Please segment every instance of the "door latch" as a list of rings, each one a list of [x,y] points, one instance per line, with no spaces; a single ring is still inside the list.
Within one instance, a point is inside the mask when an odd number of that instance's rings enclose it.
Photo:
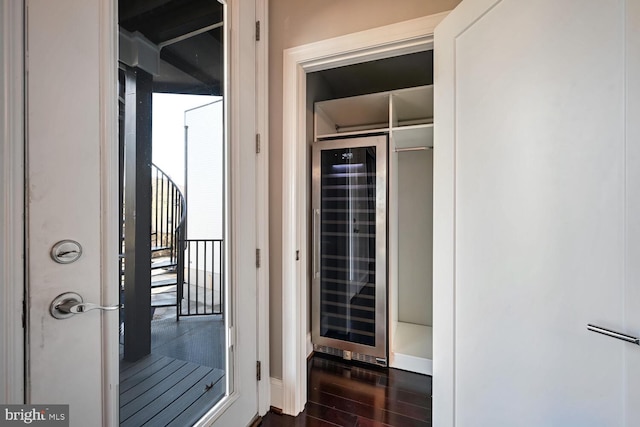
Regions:
[[[106,306],[102,306],[92,303],[85,303],[79,294],[72,292],[68,292],[60,295],[53,300],[50,306],[50,312],[53,317],[57,319],[65,319],[71,317],[76,314],[80,314],[92,310],[114,311],[119,309],[121,305]]]

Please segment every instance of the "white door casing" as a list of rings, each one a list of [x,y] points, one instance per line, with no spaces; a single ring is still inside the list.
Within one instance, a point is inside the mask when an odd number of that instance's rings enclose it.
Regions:
[[[55,320],[49,314],[49,304],[58,294],[68,291],[79,292],[85,301],[110,305],[118,303],[118,228],[117,79],[117,16],[115,0],[26,0],[27,64],[27,256],[28,287],[27,402],[71,404],[71,425],[117,425],[118,415],[118,326],[117,313],[92,311],[63,320]],[[255,137],[256,93],[254,28],[256,12],[255,2],[229,0],[228,4],[229,76],[225,87],[229,88],[228,116],[230,204],[233,215],[230,221],[230,273],[232,301],[229,320],[235,325],[229,332],[234,367],[229,376],[234,393],[200,421],[199,425],[247,425],[257,412],[257,387],[255,373],[257,339],[255,250],[256,246],[256,174]],[[83,256],[75,263],[64,265],[54,263],[49,254],[52,244],[63,239],[74,239],[83,245]]]
[[[229,113],[226,118],[229,132],[227,166],[230,190],[227,204],[230,208],[228,230],[230,261],[229,268],[231,292],[227,292],[227,307],[231,306],[231,313],[227,314],[227,322],[231,321],[233,328],[229,331],[234,348],[228,359],[233,360],[233,376],[226,375],[233,382],[233,392],[230,397],[201,420],[196,426],[214,425],[223,427],[248,425],[258,412],[258,387],[255,373],[257,353],[257,276],[255,265],[257,227],[256,218],[256,163],[255,146],[256,124],[256,81],[255,67],[256,55],[255,26],[256,10],[255,1],[227,0],[226,22],[230,23],[227,33],[230,45],[224,60],[228,64],[225,88],[229,88],[226,109]]]
[[[449,12],[445,12],[286,49],[283,54],[283,157],[282,216],[283,243],[282,278],[282,336],[288,339],[283,339],[282,358],[282,398],[274,395],[274,405],[281,405],[285,414],[296,415],[303,410],[306,400],[307,379],[306,361],[308,353],[306,344],[308,308],[307,288],[299,283],[310,283],[308,272],[308,257],[305,249],[310,247],[309,243],[307,202],[309,195],[306,185],[308,172],[306,135],[306,73],[313,72],[427,50],[433,48],[433,31]],[[300,250],[298,261],[296,250]]]
[[[638,112],[639,89],[632,76],[637,75],[640,10],[632,1],[562,1],[464,0],[435,31],[434,282],[434,426],[513,425],[597,426],[632,425],[639,390],[640,348],[586,330],[588,322],[633,335],[639,333],[638,300],[640,272],[631,255],[638,254],[640,195],[640,152],[637,148],[639,129],[630,112]]]
[[[625,323],[623,328],[634,335],[640,333],[640,311],[638,307],[640,296],[640,265],[637,261],[640,257],[640,166],[640,120],[636,120],[640,115],[640,63],[640,2],[627,0],[624,6],[626,14],[625,25],[625,58],[624,83],[626,91],[624,116],[625,120],[626,182],[626,214],[625,242],[627,251],[625,261],[626,284],[624,305]],[[640,352],[638,348],[627,344],[625,350],[626,381],[625,422],[628,427],[640,418],[640,407],[637,403],[640,397]]]
[[[0,402],[14,404],[24,403],[24,330],[22,324],[24,277],[23,271],[24,247],[24,90],[23,4],[19,1],[11,0],[1,0],[0,5],[0,72],[2,76],[0,86],[0,133],[2,137],[0,141],[0,232],[0,350]]]

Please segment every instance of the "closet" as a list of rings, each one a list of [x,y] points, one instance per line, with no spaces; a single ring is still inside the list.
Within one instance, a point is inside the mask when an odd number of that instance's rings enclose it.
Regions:
[[[316,175],[313,179],[311,209],[313,269],[311,280],[311,327],[314,350],[339,356],[426,374],[432,374],[432,302],[433,112],[432,52],[413,54],[310,74],[308,92],[309,110],[313,112],[312,144],[314,176],[319,168],[316,162],[322,149],[345,148],[351,143],[360,146],[383,146],[385,164],[385,174],[375,182],[384,184],[384,226],[376,229],[378,233],[377,247],[383,246],[383,260],[376,259],[376,268],[371,267],[371,285],[376,287],[375,295],[384,295],[385,302],[382,314],[376,309],[375,324],[384,323],[384,342],[370,346],[353,345],[348,338],[352,332],[357,336],[365,311],[347,309],[333,314],[341,323],[338,329],[345,332],[344,341],[326,340],[331,314],[323,314],[327,298],[323,286],[322,247],[335,242],[336,235],[323,235],[319,224],[324,224]],[[357,310],[362,309],[362,298],[347,289],[362,289],[365,284],[355,285],[348,280],[343,280],[345,288],[340,305],[347,308],[350,301],[357,301]],[[351,233],[362,230],[357,217],[353,215],[349,219],[353,224],[341,231]],[[342,268],[348,276],[351,263],[347,262]],[[362,271],[362,262],[366,258],[359,257],[358,272]],[[385,263],[384,273],[380,272],[379,262]]]

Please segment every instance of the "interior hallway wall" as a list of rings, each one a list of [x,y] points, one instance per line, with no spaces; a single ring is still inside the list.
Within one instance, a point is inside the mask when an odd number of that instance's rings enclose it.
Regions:
[[[453,9],[461,0],[397,0],[392,2],[385,0],[270,0],[269,5],[269,115],[269,138],[270,150],[269,155],[270,253],[270,368],[272,377],[282,378],[282,263],[283,259],[282,248],[282,139],[283,132],[282,91],[283,50],[288,48],[420,17],[438,13]]]

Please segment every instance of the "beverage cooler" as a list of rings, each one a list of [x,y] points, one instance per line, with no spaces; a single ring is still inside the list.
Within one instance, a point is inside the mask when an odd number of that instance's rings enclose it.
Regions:
[[[313,245],[312,318],[312,338],[314,350],[356,360],[384,365],[387,361],[387,135],[320,141],[313,144],[312,221]]]

